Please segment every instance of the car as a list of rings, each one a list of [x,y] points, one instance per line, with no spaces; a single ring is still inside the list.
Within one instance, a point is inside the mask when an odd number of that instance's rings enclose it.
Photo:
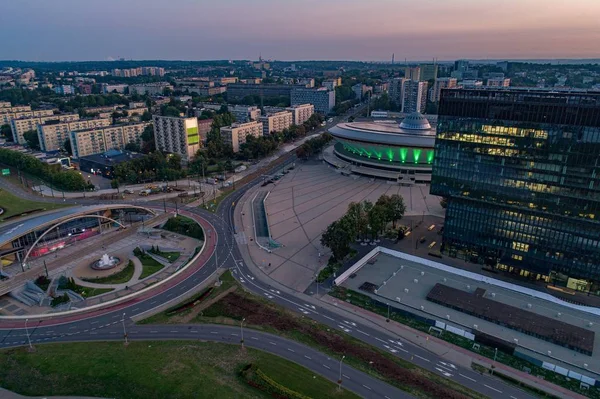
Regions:
[[[125,189],[123,192],[126,194],[135,194],[135,191],[130,189]]]

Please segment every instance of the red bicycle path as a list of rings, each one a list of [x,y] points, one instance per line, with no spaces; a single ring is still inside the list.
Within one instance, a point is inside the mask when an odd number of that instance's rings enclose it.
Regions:
[[[97,317],[116,311],[127,308],[161,294],[189,278],[203,267],[212,256],[216,248],[217,240],[217,234],[205,235],[205,247],[201,254],[195,262],[187,267],[173,278],[165,283],[157,285],[150,290],[144,293],[128,299],[125,296],[122,301],[108,306],[95,309],[86,312],[82,310],[75,314],[61,316],[40,318],[33,315],[28,319],[28,324],[29,328],[45,327],[69,323]],[[216,233],[215,228],[210,222],[195,214],[180,209],[178,213],[194,220],[200,224],[206,233],[209,229]],[[25,328],[25,320],[21,319],[17,320],[4,319],[0,319],[0,329],[8,329]]]

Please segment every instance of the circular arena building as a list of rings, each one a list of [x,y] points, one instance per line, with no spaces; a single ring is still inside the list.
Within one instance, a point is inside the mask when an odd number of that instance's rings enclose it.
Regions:
[[[431,171],[434,155],[435,129],[431,125],[430,121],[420,113],[416,112],[408,115],[399,122],[394,120],[374,120],[340,123],[329,130],[336,140],[333,150],[333,155],[337,160],[325,157],[326,161],[351,173],[383,178],[403,185],[422,184],[428,184],[431,180]]]

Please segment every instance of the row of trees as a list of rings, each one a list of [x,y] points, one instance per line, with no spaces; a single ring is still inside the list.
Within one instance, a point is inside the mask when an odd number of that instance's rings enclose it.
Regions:
[[[114,166],[114,178],[119,183],[127,183],[132,184],[136,183],[163,180],[170,181],[179,179],[186,176],[186,171],[181,168],[181,157],[177,154],[170,154],[166,156],[157,150],[142,157],[133,159]]]
[[[353,202],[349,204],[347,212],[343,217],[329,225],[321,238],[321,244],[329,248],[332,252],[334,260],[342,260],[350,251],[350,244],[356,239],[367,238],[376,239],[385,229],[391,222],[394,229],[396,224],[404,215],[406,208],[402,196],[395,194],[390,196],[382,195],[375,204],[369,201],[365,201],[357,203]]]
[[[333,138],[331,134],[325,131],[321,136],[308,140],[296,149],[296,155],[300,158],[305,159],[321,151]]]
[[[60,165],[51,165],[41,161],[33,156],[14,151],[8,149],[0,148],[0,163],[16,168],[21,171],[39,178],[53,185],[62,190],[69,191],[80,191],[94,187],[88,182],[86,182],[80,173],[76,171],[62,169]]]

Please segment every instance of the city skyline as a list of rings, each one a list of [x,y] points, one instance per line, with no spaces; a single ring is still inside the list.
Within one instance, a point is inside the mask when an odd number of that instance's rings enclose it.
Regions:
[[[175,0],[166,6],[157,0],[119,2],[110,0],[100,3],[84,3],[73,0],[59,0],[51,2],[25,1],[4,4],[4,15],[11,15],[0,27],[0,33],[13,39],[7,41],[0,52],[0,59],[17,59],[37,61],[132,59],[177,59],[200,60],[223,59],[256,59],[260,53],[264,58],[286,60],[341,60],[386,61],[395,53],[397,61],[464,58],[491,59],[598,58],[600,54],[595,44],[600,38],[600,29],[594,17],[600,13],[600,3],[594,0],[580,0],[567,4],[558,0],[508,0],[500,7],[473,0],[461,0],[449,3],[433,0],[418,3],[402,0],[374,0],[367,2],[352,0],[305,1],[292,3],[283,3],[272,0],[255,0],[252,8],[239,0],[228,0],[207,4],[186,0]]]

